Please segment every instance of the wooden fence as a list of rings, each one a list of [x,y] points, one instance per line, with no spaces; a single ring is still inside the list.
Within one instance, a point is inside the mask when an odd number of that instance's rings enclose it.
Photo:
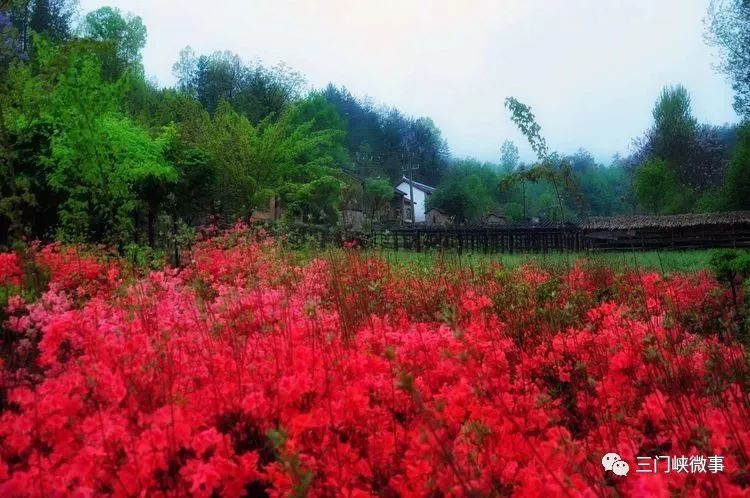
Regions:
[[[672,227],[620,230],[590,229],[572,225],[536,227],[503,226],[495,227],[452,228],[428,227],[402,227],[377,232],[370,236],[370,242],[378,247],[395,250],[409,250],[418,252],[437,249],[454,250],[460,252],[503,253],[530,253],[635,250],[675,250],[750,247],[750,223],[736,224],[718,224],[688,227]]]
[[[434,249],[455,250],[459,252],[506,253],[540,253],[566,251],[582,251],[585,247],[581,230],[565,227],[525,228],[513,227],[489,227],[485,228],[402,228],[376,233],[371,241],[377,246],[395,250],[407,250],[420,251]]]
[[[654,250],[677,249],[681,250],[696,249],[727,248],[745,248],[750,247],[750,225],[717,224],[692,227],[672,227],[624,230],[584,230],[585,243],[588,249],[593,250]]]

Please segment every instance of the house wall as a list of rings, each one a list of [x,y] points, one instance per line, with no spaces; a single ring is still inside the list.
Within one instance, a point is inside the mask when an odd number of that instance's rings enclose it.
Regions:
[[[426,214],[426,224],[429,226],[447,226],[451,224],[451,218],[447,215],[435,209],[430,209]]]
[[[425,192],[415,187],[413,188],[415,207],[414,205],[415,213],[415,222],[425,222],[426,204],[426,200],[427,196]],[[396,188],[400,191],[405,193],[407,199],[410,199],[410,187],[408,182],[402,181]],[[404,221],[409,222],[412,220],[405,218]]]

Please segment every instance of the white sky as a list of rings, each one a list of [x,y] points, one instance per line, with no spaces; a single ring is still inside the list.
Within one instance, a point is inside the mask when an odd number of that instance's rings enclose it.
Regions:
[[[632,139],[650,126],[652,105],[664,84],[683,83],[692,94],[694,112],[700,121],[715,124],[738,121],[731,107],[732,93],[729,83],[713,69],[714,53],[704,42],[702,21],[709,0],[281,0],[227,0],[199,1],[181,0],[80,0],[82,13],[108,4],[141,16],[149,31],[143,60],[148,74],[163,86],[173,84],[172,67],[181,49],[190,44],[198,55],[222,49],[236,52],[245,60],[259,59],[268,66],[283,61],[304,75],[313,87],[322,87],[329,82],[346,86],[355,96],[370,96],[378,103],[395,106],[407,115],[432,117],[442,131],[454,156],[497,161],[502,140],[514,139],[526,159],[532,157],[523,137],[515,130],[502,103],[511,94],[532,107],[551,149],[568,154],[582,145],[604,162],[616,152],[626,152]]]

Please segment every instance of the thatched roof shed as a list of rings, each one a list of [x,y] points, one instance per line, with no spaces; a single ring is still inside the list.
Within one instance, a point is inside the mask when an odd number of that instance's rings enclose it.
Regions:
[[[683,228],[724,225],[750,225],[750,211],[734,211],[736,212],[687,214],[656,216],[641,215],[606,217],[590,217],[580,226],[585,230],[631,230]]]

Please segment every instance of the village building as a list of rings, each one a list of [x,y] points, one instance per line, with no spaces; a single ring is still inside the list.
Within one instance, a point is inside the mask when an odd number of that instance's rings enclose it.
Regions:
[[[412,201],[412,205],[414,210],[414,221],[417,223],[423,223],[426,221],[427,205],[427,200],[431,194],[435,191],[435,188],[418,182],[413,181],[404,176],[401,181],[396,187],[397,190],[405,194],[406,201]],[[412,220],[411,213],[409,210],[412,207],[408,205],[404,214],[403,221],[409,224]],[[413,192],[413,198],[411,198]]]
[[[393,195],[389,207],[386,220],[390,223],[396,222],[397,223],[402,223],[406,218],[411,219],[411,212],[410,210],[412,205],[409,201],[404,193],[394,187],[393,190]]]
[[[498,211],[494,210],[487,214],[484,218],[484,224],[489,225],[507,225],[507,218]]]
[[[283,213],[280,200],[277,196],[271,196],[265,205],[258,206],[253,211],[250,220],[251,222],[270,221],[274,221],[279,219],[282,217]]]
[[[426,220],[426,224],[429,226],[440,227],[448,226],[453,224],[453,218],[449,214],[442,210],[438,208],[433,208],[428,210],[425,216]]]

